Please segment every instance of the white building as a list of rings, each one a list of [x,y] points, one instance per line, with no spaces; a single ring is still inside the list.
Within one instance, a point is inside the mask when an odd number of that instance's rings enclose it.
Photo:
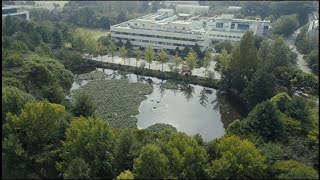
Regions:
[[[202,6],[186,5],[178,5],[174,8],[176,9],[176,13],[186,13],[191,15],[192,16],[202,14],[208,13],[209,12],[209,8],[211,7],[207,6]]]
[[[3,5],[2,8],[2,18],[3,18],[9,15],[12,16],[20,17],[25,19],[28,20],[29,20],[29,11],[19,11],[20,6],[15,6],[11,5],[9,7],[9,5],[7,6]]]
[[[236,11],[240,11],[242,8],[243,7],[235,6],[228,6],[228,10],[236,12]]]
[[[234,14],[224,14],[220,16],[208,17],[202,17],[201,15],[193,16],[181,13],[177,15],[173,13],[173,9],[159,9],[157,13],[149,14],[138,18],[114,25],[110,27],[111,36],[117,41],[121,40],[124,44],[128,39],[132,45],[137,48],[140,47],[147,47],[149,43],[151,44],[154,49],[169,49],[173,50],[177,47],[181,50],[187,47],[192,47],[197,43],[202,51],[209,47],[212,41],[217,41],[228,40],[234,42],[239,41],[244,34],[249,30],[253,31],[255,35],[263,37],[267,35],[270,23],[269,21],[238,19],[234,19]]]
[[[166,7],[180,5],[191,5],[196,6],[200,5],[198,3],[198,1],[164,1],[164,5],[165,3]]]

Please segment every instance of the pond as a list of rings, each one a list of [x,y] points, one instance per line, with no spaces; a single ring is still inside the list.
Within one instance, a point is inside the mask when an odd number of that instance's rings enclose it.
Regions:
[[[227,127],[233,120],[242,118],[243,114],[243,110],[240,109],[241,106],[231,100],[233,99],[218,90],[191,84],[177,84],[173,82],[152,77],[137,75],[129,73],[120,72],[108,69],[103,69],[97,68],[97,70],[103,72],[107,75],[105,79],[107,80],[118,79],[126,79],[130,82],[140,82],[148,84],[153,87],[153,92],[147,95],[147,99],[141,102],[139,109],[139,113],[136,117],[138,118],[137,127],[142,129],[157,123],[163,123],[172,125],[179,131],[184,132],[189,135],[194,135],[198,133],[202,136],[203,140],[207,142],[213,139],[223,136]],[[89,82],[86,80],[79,80],[74,82],[71,90],[77,89]]]

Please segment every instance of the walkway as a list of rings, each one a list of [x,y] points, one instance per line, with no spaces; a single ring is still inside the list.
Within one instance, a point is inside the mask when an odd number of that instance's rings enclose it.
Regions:
[[[285,41],[288,46],[298,55],[297,60],[297,67],[302,70],[302,71],[307,73],[311,73],[311,71],[307,65],[307,64],[303,58],[303,55],[298,52],[296,47],[295,44],[295,43],[297,36],[300,32],[302,28],[303,27],[300,27],[292,34],[288,37],[287,37]],[[309,14],[308,17],[308,23],[314,19],[314,14]]]
[[[117,64],[119,64],[124,65],[122,64],[129,65],[135,67],[136,65],[136,58],[126,58],[125,62],[124,64],[124,60],[120,57],[115,55],[112,62],[112,57],[109,55],[103,55],[105,56],[100,56],[92,58],[92,60],[93,60]],[[201,77],[206,77],[204,74],[205,68],[201,67],[202,68],[196,68],[192,70],[192,75],[198,76]],[[213,71],[215,75],[215,79],[221,79],[221,75],[220,72],[215,71],[214,69],[216,62],[212,61],[208,70]],[[162,65],[160,62],[154,61],[150,64],[150,69],[157,70],[162,70]],[[137,63],[137,67],[141,67],[139,66],[143,63],[141,62],[145,62],[145,68],[149,68],[149,63],[144,60],[139,60]],[[171,71],[169,67],[169,64],[173,64],[172,65],[174,64],[169,62],[163,64],[163,71]],[[182,65],[182,64],[177,67],[180,69],[181,69]]]

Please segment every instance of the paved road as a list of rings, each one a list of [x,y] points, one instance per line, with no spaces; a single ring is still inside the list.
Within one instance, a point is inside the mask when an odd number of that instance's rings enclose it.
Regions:
[[[105,62],[113,63],[118,64],[123,64],[132,66],[136,66],[136,59],[134,58],[126,58],[125,63],[124,60],[120,57],[115,55],[112,62],[112,57],[109,55],[103,55],[105,56],[100,56],[92,58],[92,60],[100,61]],[[204,74],[204,70],[206,70],[202,67],[200,68],[196,68],[193,70],[192,71],[192,75],[198,76],[201,77],[206,77]],[[211,62],[210,66],[208,69],[208,70],[213,71],[215,75],[215,79],[221,79],[221,77],[220,73],[214,70],[214,69],[216,62]],[[162,64],[158,62],[154,61],[150,64],[150,69],[158,70],[162,70]],[[144,61],[145,63],[145,68],[149,68],[149,63],[144,60],[140,60],[137,62],[137,66],[140,67],[140,66]],[[171,71],[169,67],[169,64],[173,64],[169,62],[163,64],[163,70],[166,71]],[[182,65],[182,64],[177,67],[180,69],[181,69]]]
[[[286,44],[289,45],[290,49],[291,47],[293,51],[297,53],[298,57],[296,58],[298,59],[297,63],[297,67],[302,70],[302,71],[307,73],[311,73],[311,71],[308,67],[307,64],[303,58],[303,55],[298,52],[295,45],[295,41],[302,28],[303,27],[300,27],[291,35],[285,40]],[[316,13],[313,13],[308,15],[308,23],[315,19],[316,18]],[[319,98],[317,98],[316,101],[317,106],[319,107]]]
[[[293,51],[297,53],[298,57],[297,58],[297,67],[302,70],[302,71],[307,73],[311,73],[311,71],[308,67],[307,64],[303,58],[303,55],[298,52],[296,47],[295,44],[295,43],[297,36],[300,32],[302,28],[303,27],[300,27],[292,34],[288,37],[287,37],[285,41],[287,45],[289,45],[290,49],[291,47]],[[314,19],[314,15],[309,14],[308,23]]]

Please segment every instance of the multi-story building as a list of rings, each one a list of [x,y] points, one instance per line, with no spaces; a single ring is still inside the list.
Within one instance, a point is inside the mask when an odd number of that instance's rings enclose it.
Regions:
[[[19,6],[10,6],[12,5],[8,6],[4,6],[3,4],[2,9],[2,16],[3,18],[9,15],[11,16],[15,16],[23,18],[27,20],[29,20],[29,11],[20,11],[17,9],[21,7]]]
[[[181,50],[186,47],[192,47],[197,43],[202,51],[208,48],[212,41],[217,41],[228,40],[234,42],[239,41],[246,31],[252,30],[255,35],[263,37],[267,35],[270,23],[270,21],[240,19],[234,19],[234,14],[222,14],[221,16],[207,17],[203,17],[199,15],[194,16],[187,12],[176,14],[173,9],[160,9],[155,13],[149,14],[138,18],[114,25],[110,27],[111,35],[116,41],[120,40],[124,43],[129,40],[134,47],[147,47],[149,43],[151,44],[154,49],[169,49],[173,50],[178,47]],[[205,9],[208,7],[203,7],[199,8],[197,7],[193,9]]]

